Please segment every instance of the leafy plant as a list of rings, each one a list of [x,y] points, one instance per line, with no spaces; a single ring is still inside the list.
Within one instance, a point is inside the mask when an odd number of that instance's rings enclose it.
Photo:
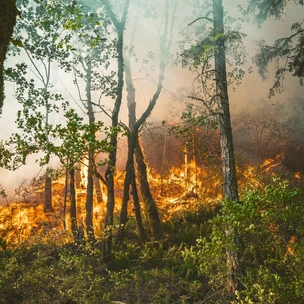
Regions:
[[[303,301],[303,294],[298,289],[303,276],[300,270],[302,262],[303,243],[300,238],[304,227],[302,219],[304,215],[302,193],[300,189],[290,187],[289,182],[274,179],[272,183],[265,186],[261,189],[247,189],[242,195],[242,202],[238,204],[227,201],[223,203],[221,213],[209,222],[213,228],[210,237],[200,238],[195,246],[185,249],[182,254],[185,263],[191,265],[196,264],[198,274],[207,278],[209,287],[213,292],[218,294],[221,290],[225,290],[227,267],[225,260],[226,250],[230,248],[237,251],[242,272],[238,278],[244,287],[237,295],[237,303],[293,303]],[[236,247],[226,231],[227,224],[235,231],[237,236]]]

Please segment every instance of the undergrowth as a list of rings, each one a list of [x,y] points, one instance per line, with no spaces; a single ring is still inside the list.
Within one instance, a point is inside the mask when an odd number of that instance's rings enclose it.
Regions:
[[[128,240],[118,248],[114,246],[112,263],[108,265],[103,264],[101,248],[87,244],[75,246],[71,244],[61,245],[40,243],[38,238],[34,244],[24,244],[12,249],[2,238],[0,242],[0,304],[60,303],[90,304],[117,301],[131,304],[158,303],[163,304],[182,303],[300,303],[304,303],[304,246],[302,241],[304,233],[304,215],[303,194],[299,189],[293,188],[286,182],[276,180],[271,184],[258,189],[247,189],[242,192],[242,203],[224,202],[220,210],[214,210],[206,207],[194,212],[189,211],[176,214],[175,218],[163,224],[166,236],[162,241],[152,241],[142,244]],[[226,288],[227,269],[226,264],[226,246],[235,246],[241,267],[241,272],[238,278],[243,288],[238,291],[234,302],[228,300]],[[235,244],[225,235],[227,224],[237,231],[239,241]]]

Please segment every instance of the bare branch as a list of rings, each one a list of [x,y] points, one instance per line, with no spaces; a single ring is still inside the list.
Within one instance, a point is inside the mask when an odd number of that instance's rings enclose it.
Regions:
[[[206,16],[204,17],[199,17],[187,25],[188,26],[190,26],[199,20],[203,19],[208,20],[208,21],[213,23],[213,20],[209,18]]]

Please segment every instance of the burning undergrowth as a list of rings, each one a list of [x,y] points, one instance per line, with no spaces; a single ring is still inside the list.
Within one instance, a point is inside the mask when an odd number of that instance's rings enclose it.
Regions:
[[[13,246],[17,246],[23,243],[29,243],[38,238],[41,242],[61,244],[72,241],[72,236],[69,231],[70,219],[68,214],[69,206],[69,198],[64,205],[64,197],[65,185],[64,174],[53,182],[53,201],[54,211],[46,213],[43,209],[43,178],[33,180],[30,185],[21,185],[16,191],[16,201],[0,207],[0,237]],[[154,197],[162,219],[164,223],[178,217],[182,214],[189,212],[197,212],[203,207],[214,209],[222,199],[221,182],[221,172],[213,167],[201,167],[192,159],[178,167],[173,167],[162,175],[150,168],[148,177],[152,193]],[[239,168],[238,172],[240,177],[239,182],[240,189],[248,187],[259,188],[263,186],[264,182],[272,176],[282,174],[282,162],[284,158],[281,154],[274,159],[267,159],[258,167]],[[94,182],[100,185],[95,187],[94,216],[94,228],[97,236],[102,237],[106,206],[106,189],[97,178]],[[77,214],[80,225],[84,225],[86,192],[84,186],[81,182],[81,171],[77,172]],[[116,198],[115,215],[118,220],[121,206],[122,190],[125,173],[119,170],[116,174]],[[302,182],[301,172],[296,172],[288,175],[298,187]],[[131,198],[128,208],[129,218],[135,218],[133,202]],[[143,216],[145,213],[144,206],[141,205]],[[287,173],[285,169],[285,178]]]
[[[219,133],[216,129],[204,127],[187,129],[187,137],[169,132],[169,127],[162,126],[148,129],[142,133],[141,140],[147,164],[149,186],[158,209],[163,223],[173,220],[184,213],[199,212],[204,208],[217,209],[218,204],[222,201],[222,183],[221,160],[219,145]],[[70,204],[70,193],[69,184],[66,180],[65,170],[59,170],[57,175],[53,175],[52,190],[54,212],[44,212],[43,208],[44,192],[44,177],[33,179],[29,185],[23,184],[16,189],[13,202],[9,204],[4,192],[2,201],[6,204],[0,207],[0,238],[4,239],[13,246],[38,238],[46,242],[64,243],[72,241],[73,237],[70,231],[71,221],[69,214]],[[298,143],[295,149],[293,142],[283,141],[285,145],[279,145],[279,149],[269,149],[265,156],[274,156],[264,158],[262,162],[251,161],[250,155],[255,152],[256,145],[247,145],[244,141],[244,129],[236,127],[236,153],[238,180],[240,192],[248,187],[253,189],[262,188],[273,176],[282,177],[291,181],[294,185],[303,187],[303,181],[300,161],[302,148]],[[93,219],[94,230],[97,238],[102,238],[104,234],[104,223],[106,215],[107,201],[107,189],[102,180],[94,177],[94,196]],[[87,179],[87,167],[84,163],[75,172],[76,180],[77,222],[80,230],[85,226]],[[125,176],[125,162],[121,161],[122,165],[118,166],[115,175],[115,192],[116,200],[114,209],[115,223],[119,223]],[[128,203],[128,216],[135,221],[136,216],[132,193],[130,193],[130,199]],[[140,201],[141,212],[144,220],[146,215],[145,205]],[[99,172],[104,176],[105,166],[99,168]]]

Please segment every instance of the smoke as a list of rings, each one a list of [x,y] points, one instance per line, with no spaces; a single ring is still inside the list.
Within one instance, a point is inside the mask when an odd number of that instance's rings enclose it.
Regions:
[[[158,1],[149,2],[145,1],[151,10],[146,12],[151,14],[148,19],[143,12],[144,6],[138,8],[138,2],[131,6],[126,31],[125,48],[133,47],[130,43],[134,41],[134,48],[132,60],[132,73],[133,83],[136,90],[137,118],[145,110],[155,92],[158,74],[158,64],[161,53],[159,47],[160,28],[164,14],[163,7]],[[247,62],[244,67],[245,75],[240,85],[234,90],[230,89],[231,112],[234,116],[242,109],[249,111],[248,105],[266,97],[273,81],[273,76],[263,83],[257,74],[257,70],[252,63],[251,59],[255,53],[256,41],[262,38],[271,43],[276,39],[289,34],[292,23],[302,18],[304,11],[303,7],[288,4],[284,21],[269,20],[260,27],[250,21],[242,22],[241,31],[248,36],[243,40],[247,54]],[[181,4],[177,13],[176,24],[173,32],[174,36],[172,50],[172,60],[167,64],[166,68],[163,91],[149,119],[150,122],[159,123],[164,120],[169,121],[175,119],[172,115],[178,116],[184,109],[183,105],[187,100],[187,92],[191,90],[195,76],[192,72],[181,67],[180,62],[174,62],[175,57],[179,50],[180,31],[189,28],[188,24],[200,15],[194,16],[189,4],[186,6]],[[0,168],[0,183],[10,196],[14,196],[14,189],[24,182],[28,182],[34,177],[43,172],[36,162],[38,155],[32,155],[27,160],[27,164],[12,172]],[[6,98],[0,123],[1,139],[8,139],[10,134],[17,131],[15,123],[16,113],[20,107],[14,98],[15,85],[6,83]],[[79,100],[71,75],[66,74],[54,65],[52,84],[54,92],[60,93],[85,117],[75,101]],[[303,96],[304,88],[300,87],[296,78],[288,76],[285,81],[285,91],[281,94],[274,97],[269,105],[283,102],[287,109],[289,101],[297,96]],[[237,20],[241,17],[236,5],[241,4],[245,1],[228,0],[223,2],[228,14]],[[127,117],[126,97],[125,95],[119,120],[127,125]],[[6,65],[11,66],[18,62],[27,61],[26,56],[8,58]],[[120,147],[119,165],[123,167],[125,162],[126,150]],[[101,103],[106,105],[110,110],[113,106],[113,99],[103,98]],[[109,118],[99,112],[97,117],[109,124]],[[62,116],[56,116],[53,121],[57,123],[62,122]],[[137,24],[134,39],[132,30],[136,20]],[[94,100],[99,102],[99,93],[95,93]],[[269,74],[273,75],[275,65],[270,68]],[[54,158],[54,166],[58,165],[58,160]],[[115,68],[114,64],[108,68]],[[178,99],[183,101],[177,104]]]

